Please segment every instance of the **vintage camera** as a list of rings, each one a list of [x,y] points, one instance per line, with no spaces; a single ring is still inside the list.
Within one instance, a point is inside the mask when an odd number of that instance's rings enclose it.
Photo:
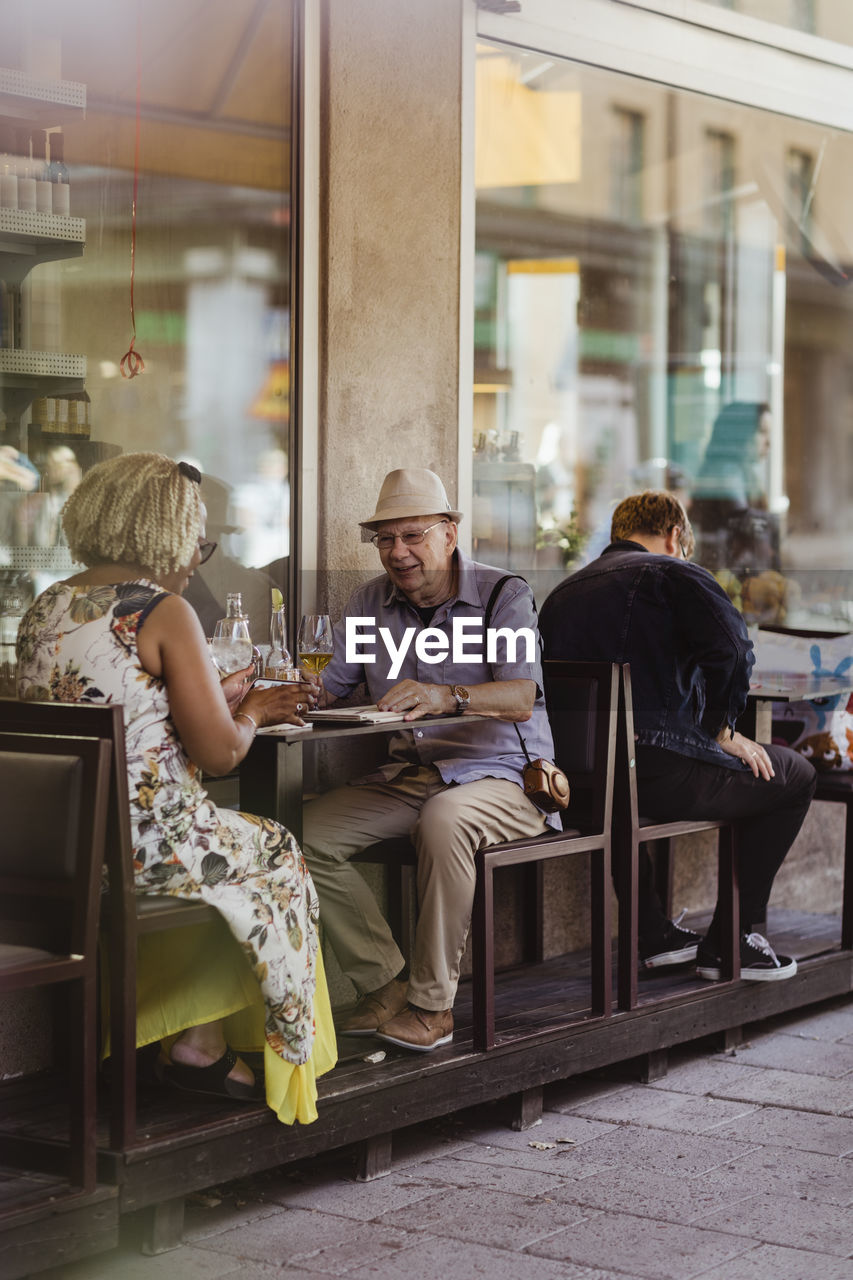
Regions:
[[[542,758],[527,762],[523,770],[523,787],[525,795],[544,812],[553,813],[566,808],[569,802],[570,790],[569,782],[565,774],[554,763]]]

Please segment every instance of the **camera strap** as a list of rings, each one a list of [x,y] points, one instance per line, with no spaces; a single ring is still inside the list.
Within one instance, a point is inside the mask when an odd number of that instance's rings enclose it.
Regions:
[[[487,636],[494,607],[496,602],[505,583],[510,580],[517,579],[522,581],[529,586],[521,574],[505,574],[493,586],[484,614],[484,635]],[[512,722],[518,737],[526,760],[528,764],[532,763],[525,741],[516,722]],[[490,665],[489,669],[493,682],[494,675]],[[541,647],[541,637],[539,637],[540,649]]]
[[[526,762],[522,772],[525,794],[548,814],[567,808],[569,797],[569,781],[558,765],[540,759],[532,761],[526,743],[517,723],[513,722]],[[487,634],[495,603],[505,583],[512,578],[517,578],[529,586],[520,574],[507,574],[500,578],[493,586],[484,614],[485,630]],[[490,672],[494,682],[494,674],[490,666]],[[539,639],[541,653],[541,635]]]

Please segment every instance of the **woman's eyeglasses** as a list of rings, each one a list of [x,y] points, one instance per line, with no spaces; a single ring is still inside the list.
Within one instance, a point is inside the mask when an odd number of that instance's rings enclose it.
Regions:
[[[209,540],[205,538],[198,538],[198,546],[200,554],[200,559],[199,563],[203,565],[208,561],[218,546],[217,542]]]

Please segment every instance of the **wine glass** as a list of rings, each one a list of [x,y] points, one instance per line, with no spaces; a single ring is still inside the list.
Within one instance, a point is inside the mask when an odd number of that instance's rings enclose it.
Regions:
[[[297,650],[300,663],[315,675],[319,675],[330,662],[334,651],[332,624],[328,614],[309,614],[303,615],[299,628],[297,640]]]
[[[222,675],[228,675],[252,665],[254,654],[247,618],[231,616],[219,620],[216,624],[211,645],[211,655],[215,664]]]

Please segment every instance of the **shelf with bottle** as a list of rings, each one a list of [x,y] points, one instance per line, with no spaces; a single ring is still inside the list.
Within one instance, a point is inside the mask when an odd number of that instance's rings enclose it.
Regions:
[[[48,395],[47,390],[38,390],[40,379],[57,382],[61,385],[67,379],[76,381],[85,379],[87,366],[86,356],[57,352],[34,351],[26,348],[2,348],[0,352],[0,373],[3,377],[3,388],[31,384],[34,388],[34,395]],[[63,390],[70,392],[83,389],[69,386]]]
[[[0,116],[33,121],[48,119],[58,124],[67,114],[69,119],[82,114],[86,108],[86,85],[78,82],[37,77],[16,69],[0,67]]]
[[[88,439],[90,434],[90,396],[83,390],[62,396],[46,397],[38,397],[32,403],[30,434],[37,433],[45,437],[53,437],[58,436]]]
[[[70,175],[64,160],[64,136],[60,130],[23,127],[15,128],[0,121],[0,209],[70,220]]]
[[[82,253],[85,241],[86,224],[85,219],[46,212],[9,208],[0,205],[0,254],[4,257],[24,254],[37,260],[29,265],[29,269],[39,261],[48,260],[52,257],[67,257]],[[45,252],[39,252],[43,244]]]
[[[37,572],[56,573],[69,573],[82,567],[72,560],[68,546],[40,546],[0,545],[0,565],[3,570],[10,570],[27,573]]]
[[[24,349],[0,349],[0,411],[6,418],[6,435],[13,435],[20,441],[21,428],[12,424],[21,417],[32,402],[40,398],[68,396],[83,392],[86,372],[86,358],[82,356],[70,356],[59,353],[32,352]]]

